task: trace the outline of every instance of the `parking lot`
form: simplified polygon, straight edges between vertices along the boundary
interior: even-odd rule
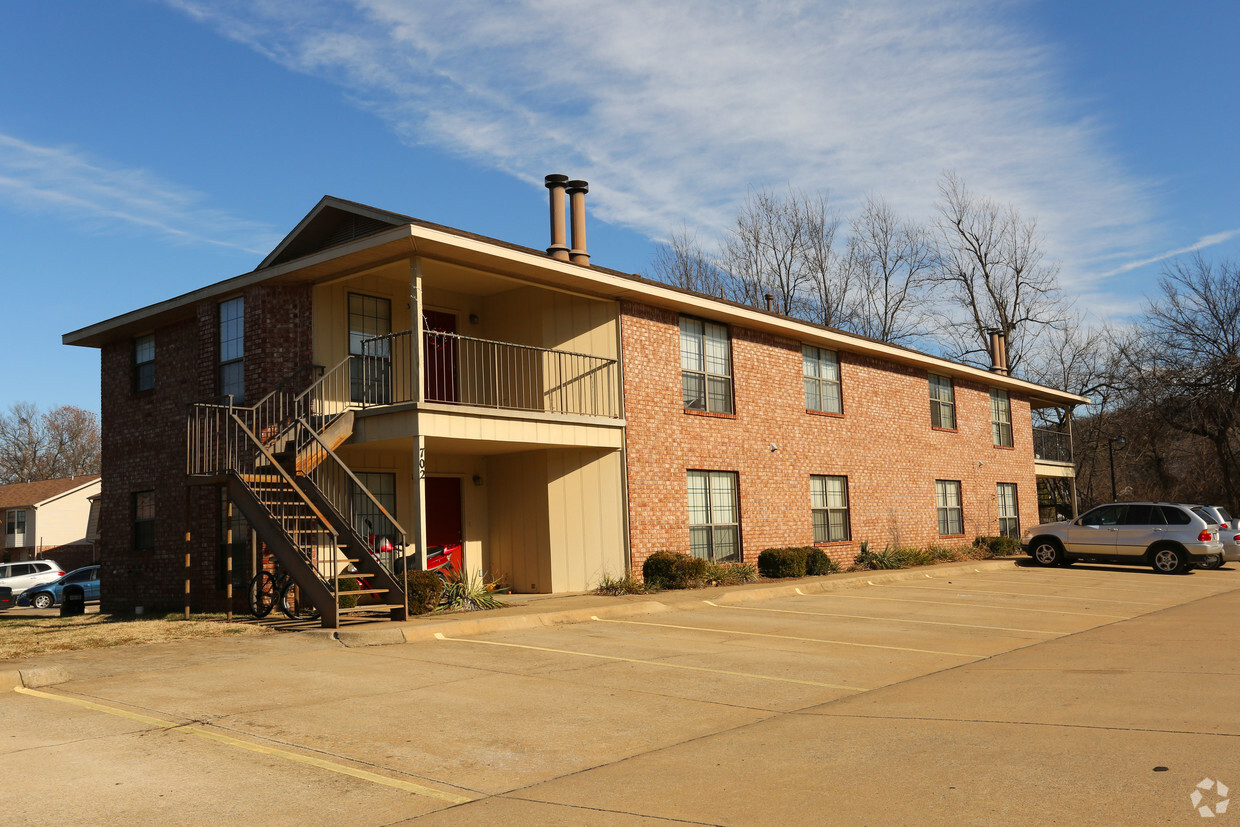
[[[1175,577],[1135,568],[1089,566],[1051,570],[1015,565],[914,572],[894,583],[863,575],[851,588],[783,594],[726,590],[697,592],[690,608],[478,636],[451,633],[415,643],[357,647],[305,636],[161,645],[125,667],[102,650],[80,660],[69,682],[0,698],[0,731],[7,733],[0,769],[59,778],[57,803],[96,816],[85,821],[213,823],[261,811],[267,823],[470,823],[492,818],[518,823],[907,823],[1025,821],[1107,822],[1196,819],[1188,794],[1206,776],[1240,785],[1240,722],[1230,698],[1240,668],[1233,654],[1240,635],[1240,571],[1235,567]],[[14,801],[19,818],[41,817],[40,793]]]

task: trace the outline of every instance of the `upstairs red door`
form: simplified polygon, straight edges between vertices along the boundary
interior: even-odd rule
[[[462,503],[461,479],[449,477],[426,477],[425,484],[426,539],[428,547],[441,545],[449,548],[455,546],[456,550],[451,552],[452,562],[459,572],[462,565],[461,545],[463,540]]]
[[[425,396],[428,401],[458,402],[457,364],[458,344],[454,336],[442,334],[456,334],[456,315],[439,311],[427,310],[423,313],[424,337],[424,374]]]

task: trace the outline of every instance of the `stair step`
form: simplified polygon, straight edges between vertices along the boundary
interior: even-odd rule
[[[365,605],[361,605],[351,608],[339,608],[338,612],[342,614],[369,611],[387,611],[405,608],[403,604],[369,604]]]
[[[378,589],[359,589],[347,592],[342,592],[341,595],[356,595],[379,594],[386,594],[391,590],[384,588],[380,588]]]

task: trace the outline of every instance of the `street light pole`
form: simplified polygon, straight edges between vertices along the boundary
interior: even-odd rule
[[[1121,450],[1126,445],[1126,441],[1122,435],[1120,436],[1108,439],[1108,451],[1110,471],[1110,479],[1112,491],[1112,501],[1117,502],[1117,493],[1114,460],[1114,446],[1118,445]]]

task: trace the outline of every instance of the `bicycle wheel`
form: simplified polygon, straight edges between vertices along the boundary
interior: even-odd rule
[[[320,614],[319,610],[304,596],[299,586],[291,578],[281,591],[279,603],[282,612],[289,618],[295,620],[313,620],[318,618]]]
[[[278,591],[275,578],[271,573],[264,570],[255,575],[250,584],[249,593],[249,607],[254,617],[259,618],[266,617],[272,610],[276,602]]]

